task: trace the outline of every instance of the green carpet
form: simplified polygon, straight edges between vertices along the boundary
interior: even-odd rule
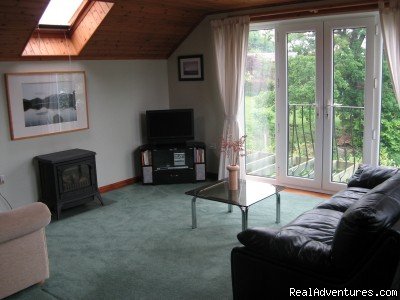
[[[202,199],[197,199],[197,229],[191,230],[191,198],[183,193],[201,184],[188,184],[153,186],[133,185],[104,194],[105,207],[100,207],[97,202],[64,211],[61,220],[52,222],[46,229],[50,266],[50,278],[41,286],[36,285],[10,297],[10,299],[198,299],[231,299],[230,250],[239,245],[236,236],[241,230],[241,214],[238,207],[233,207],[233,213],[227,213],[227,205]],[[281,192],[281,224],[287,223],[303,212],[310,209],[323,200],[318,198],[309,197]],[[249,227],[258,226],[276,227],[275,220],[275,196],[252,206],[249,211]]]

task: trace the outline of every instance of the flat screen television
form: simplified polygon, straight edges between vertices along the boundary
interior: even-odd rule
[[[193,109],[171,109],[167,110],[150,110],[146,111],[147,135],[148,142],[154,144],[181,143],[194,139],[194,118]]]

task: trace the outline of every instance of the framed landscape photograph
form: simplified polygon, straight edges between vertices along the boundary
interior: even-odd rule
[[[204,80],[203,67],[203,55],[193,55],[191,56],[179,56],[178,59],[179,81],[193,81]]]
[[[5,75],[7,94],[11,139],[14,140],[73,131],[88,129],[88,111],[86,89],[86,80],[84,71],[72,72],[30,73],[10,73]]]

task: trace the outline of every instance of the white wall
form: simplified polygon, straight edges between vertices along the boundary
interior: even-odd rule
[[[32,158],[38,155],[75,148],[91,150],[96,152],[97,172],[99,186],[103,186],[130,178],[136,175],[133,166],[133,152],[142,142],[141,114],[150,109],[165,109],[169,107],[167,64],[166,60],[133,60],[129,61],[73,61],[71,64],[65,61],[57,62],[0,62],[0,72],[4,77],[4,73],[46,71],[61,71],[82,70],[86,71],[90,129],[86,130],[15,141],[10,140],[6,95],[4,78],[1,82],[0,103],[0,174],[6,175],[6,183],[0,186],[0,191],[11,203],[14,208],[38,200],[38,184]]]
[[[207,172],[217,173],[220,153],[219,149],[214,149],[214,145],[218,148],[222,134],[224,115],[222,104],[220,103],[214,59],[214,53],[212,41],[212,36],[210,24],[210,18],[206,17],[168,59],[169,92],[170,104],[170,108],[193,108],[195,116],[195,138],[200,141],[204,141],[207,145]],[[204,61],[204,81],[178,81],[178,56],[185,55],[194,55],[202,53]]]

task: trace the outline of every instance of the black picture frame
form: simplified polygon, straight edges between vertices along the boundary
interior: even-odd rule
[[[185,56],[179,56],[178,59],[178,77],[179,81],[203,81],[204,79],[203,55],[189,55]]]

